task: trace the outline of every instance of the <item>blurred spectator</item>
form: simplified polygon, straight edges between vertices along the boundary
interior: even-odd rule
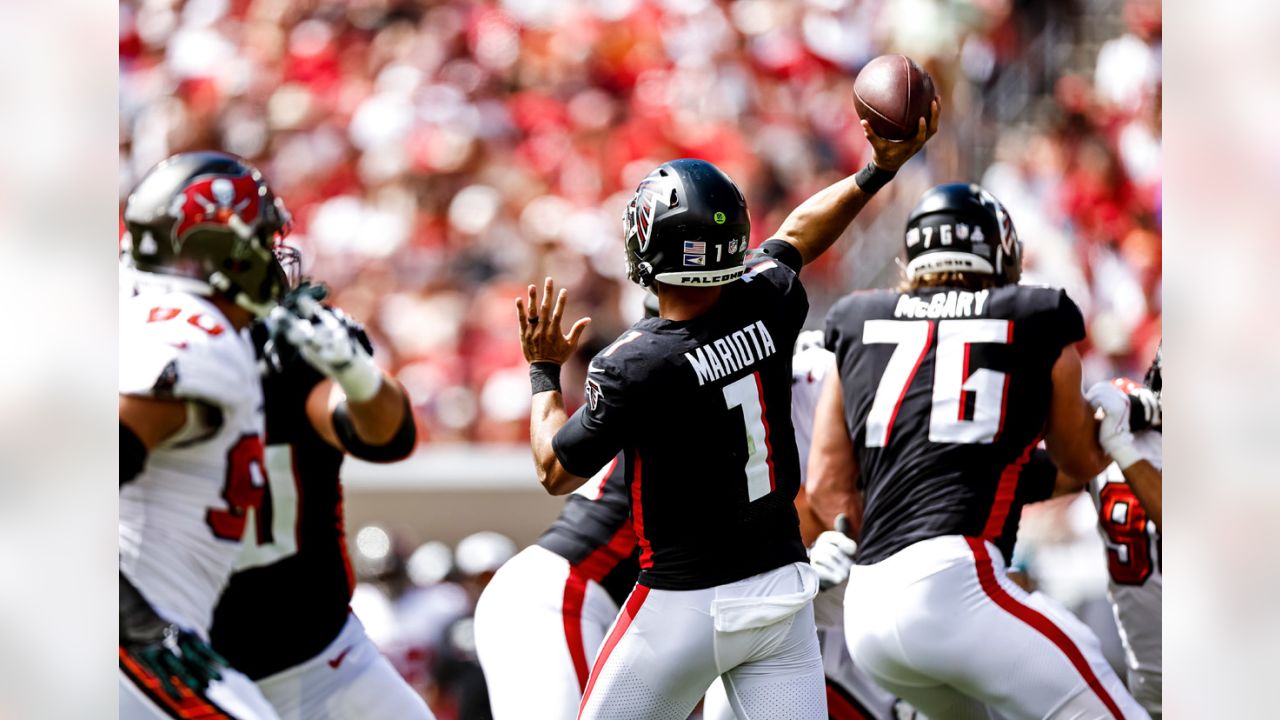
[[[522,442],[527,431],[523,362],[514,337],[511,301],[522,286],[549,273],[574,291],[568,314],[594,317],[587,354],[605,344],[640,314],[639,291],[624,280],[620,233],[621,211],[636,183],[655,164],[671,157],[698,156],[719,164],[748,192],[757,244],[808,194],[861,165],[865,146],[849,96],[851,79],[864,62],[881,52],[906,51],[932,71],[943,98],[945,121],[926,158],[862,215],[849,242],[806,273],[815,328],[832,300],[852,285],[893,283],[901,222],[920,191],[934,182],[980,179],[1010,206],[1027,247],[1028,277],[1065,286],[1088,315],[1092,346],[1086,357],[1087,380],[1140,370],[1160,334],[1160,1],[1078,0],[1042,4],[1002,0],[455,0],[427,3],[399,0],[123,0],[119,10],[121,196],[149,166],[172,152],[217,146],[249,157],[270,176],[297,219],[293,241],[307,253],[307,272],[333,286],[337,303],[366,324],[384,362],[410,390],[423,441]],[[573,367],[564,383],[574,404],[583,368]]]

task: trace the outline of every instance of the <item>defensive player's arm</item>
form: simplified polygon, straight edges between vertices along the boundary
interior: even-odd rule
[[[187,423],[188,406],[185,401],[176,399],[158,399],[145,396],[120,394],[119,399],[120,485],[129,482],[142,472],[148,453],[181,430]]]
[[[1052,369],[1052,390],[1047,430],[1045,438],[1046,447],[1053,462],[1064,476],[1055,491],[1061,493],[1077,491],[1085,487],[1090,480],[1104,470],[1110,461],[1098,441],[1097,422],[1094,418],[1093,409],[1082,394],[1082,371],[1080,357],[1073,344],[1063,349]]]
[[[842,513],[850,519],[852,536],[856,539],[860,534],[862,511],[862,499],[856,488],[858,470],[854,447],[845,425],[843,399],[839,372],[832,372],[827,376],[815,413],[812,443],[809,456],[805,491],[811,511],[825,530],[834,528],[836,517]]]
[[[578,319],[567,335],[561,333],[561,322],[568,295],[563,288],[556,298],[554,308],[550,305],[554,290],[553,279],[546,277],[542,299],[539,303],[535,286],[529,285],[527,301],[518,297],[515,302],[520,327],[522,351],[530,366],[532,393],[530,416],[530,444],[539,481],[551,495],[566,495],[584,484],[588,478],[570,472],[563,465],[554,448],[554,437],[569,422],[559,382],[560,367],[572,356],[591,318]]]
[[[1122,470],[1123,475],[1149,517],[1155,524],[1158,530],[1162,531],[1161,518],[1162,496],[1162,472],[1146,459],[1141,459]]]
[[[403,459],[412,453],[416,445],[416,427],[406,392],[400,384],[383,371],[379,370],[383,380],[373,397],[359,402],[351,400],[337,383],[331,380],[320,381],[311,391],[306,402],[307,415],[315,431],[329,444],[342,451],[363,459],[378,462],[393,462]]]
[[[940,107],[935,97],[928,122],[921,118],[916,136],[906,141],[896,142],[878,137],[865,120],[861,123],[863,131],[872,147],[873,155],[872,163],[866,168],[819,191],[794,209],[772,237],[786,241],[797,248],[804,264],[810,263],[831,247],[865,206],[876,190],[890,179],[937,132]]]

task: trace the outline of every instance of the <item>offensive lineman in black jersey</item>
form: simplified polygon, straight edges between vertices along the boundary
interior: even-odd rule
[[[685,159],[662,164],[641,182],[623,218],[629,277],[658,295],[661,318],[642,320],[594,357],[589,366],[585,406],[567,418],[558,386],[559,366],[571,355],[589,319],[578,320],[566,337],[560,330],[566,295],[562,289],[552,308],[553,283],[548,277],[540,305],[535,287],[517,305],[524,353],[532,368],[531,444],[541,483],[553,494],[570,492],[622,450],[641,570],[637,584],[595,660],[579,713],[580,718],[686,718],[715,677],[721,676],[734,711],[741,717],[825,718],[824,680],[811,603],[818,581],[806,559],[793,502],[799,483],[799,465],[790,420],[791,351],[809,304],[796,272],[831,246],[870,198],[937,130],[936,102],[927,125],[922,119],[916,137],[900,144],[883,141],[862,124],[875,154],[868,168],[817,193],[794,210],[762,251],[746,258],[750,227],[745,198],[731,179],[708,162]]]
[[[505,563],[487,586],[475,609],[476,650],[488,685],[490,705],[495,720],[512,720],[529,717],[531,708],[537,708],[537,716],[551,720],[572,719],[576,714],[592,663],[639,572],[636,536],[630,522],[630,503],[625,484],[625,463],[621,454],[568,497],[566,505],[552,525],[530,546]]]
[[[1064,609],[1040,595],[1030,596],[1005,576],[1023,504],[1047,498],[1053,490],[1052,473],[1039,473],[1043,481],[1019,482],[1023,467],[1042,438],[1057,468],[1082,487],[1108,463],[1097,440],[1093,412],[1082,395],[1080,360],[1073,343],[1084,338],[1084,321],[1074,303],[1060,290],[1019,285],[1022,252],[1010,216],[996,199],[976,185],[951,184],[928,190],[911,214],[906,229],[907,283],[903,289],[852,293],[834,306],[827,318],[826,346],[835,352],[839,374],[828,382],[818,408],[809,471],[810,500],[823,516],[861,509],[860,537],[845,603],[846,636],[853,659],[880,683],[930,717],[987,718],[986,704],[1008,718],[1089,717],[1147,717],[1103,658],[1095,635]]]
[[[416,432],[408,399],[402,388],[371,361],[372,346],[359,325],[345,315],[322,304],[323,287],[306,285],[294,290],[268,320],[253,327],[253,338],[266,367],[263,378],[266,418],[266,456],[268,491],[255,527],[248,529],[238,566],[215,611],[211,636],[214,649],[243,666],[284,720],[371,720],[433,717],[422,698],[410,688],[365,635],[363,627],[348,608],[354,584],[345,544],[340,471],[345,454],[376,462],[392,462],[408,456],[415,446]]]

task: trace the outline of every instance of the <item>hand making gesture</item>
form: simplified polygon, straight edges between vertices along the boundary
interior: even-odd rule
[[[561,333],[562,316],[567,302],[567,291],[561,288],[552,309],[551,300],[554,289],[552,278],[546,277],[542,298],[539,304],[535,285],[528,285],[527,312],[524,298],[517,298],[515,302],[520,326],[522,348],[525,359],[530,363],[543,362],[562,364],[574,353],[584,332],[591,321],[588,316],[574,322],[567,336]]]

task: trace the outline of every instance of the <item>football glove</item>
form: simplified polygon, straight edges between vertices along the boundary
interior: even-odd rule
[[[819,577],[819,590],[825,590],[847,581],[853,562],[853,557],[856,551],[856,543],[843,532],[848,522],[842,522],[844,515],[837,517],[837,530],[827,531],[818,536],[810,551],[810,562]]]
[[[824,348],[824,332],[821,330],[812,330],[799,333],[795,345],[794,353],[797,355],[811,348]]]
[[[321,304],[313,294],[303,292],[291,295],[288,301],[274,308],[267,319],[275,338],[283,337],[315,369],[336,382],[343,390],[349,401],[360,402],[372,399],[377,393],[383,381],[382,373],[350,328],[356,324],[339,310],[329,308]]]
[[[197,694],[202,694],[210,683],[222,679],[222,670],[229,666],[228,662],[196,634],[169,623],[162,629],[160,637],[147,641],[134,641],[124,646],[125,651],[140,665],[153,675],[159,678],[166,693],[176,700],[184,699],[179,687],[184,687]]]
[[[1131,428],[1131,410],[1129,394],[1112,382],[1100,382],[1094,384],[1086,394],[1086,398],[1096,412],[1095,417],[1100,421],[1099,430],[1099,443],[1109,456],[1123,470],[1142,459],[1141,453],[1136,449]]]

